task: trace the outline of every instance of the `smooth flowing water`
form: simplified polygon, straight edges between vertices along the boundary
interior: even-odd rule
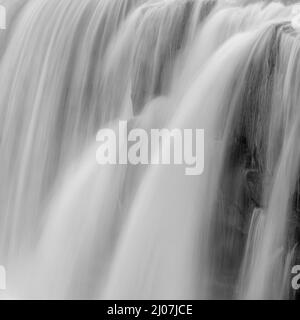
[[[7,29],[0,31],[0,261],[7,271],[7,290],[0,292],[0,298],[85,299],[287,299],[296,297],[291,285],[291,269],[300,259],[298,244],[300,239],[300,186],[299,179],[300,151],[298,143],[300,135],[300,6],[291,1],[152,0],[10,0],[2,2],[7,11]],[[184,165],[99,165],[96,161],[96,133],[101,128],[117,128],[118,120],[127,120],[131,128],[205,129],[205,169],[201,176],[186,176]]]

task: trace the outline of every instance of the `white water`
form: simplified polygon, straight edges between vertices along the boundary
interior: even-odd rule
[[[298,183],[300,154],[297,142],[299,135],[299,68],[300,36],[295,24],[298,16],[294,6],[270,2],[192,0],[17,0],[8,4],[8,33],[0,39],[0,179],[0,264],[7,268],[7,289],[4,297],[14,298],[103,299],[216,299],[281,299],[290,297],[290,267],[298,257],[297,242],[299,238]],[[96,162],[96,132],[103,127],[116,127],[118,119],[128,119],[132,127],[153,128],[205,128],[205,170],[202,176],[184,176],[184,166],[99,166]]]

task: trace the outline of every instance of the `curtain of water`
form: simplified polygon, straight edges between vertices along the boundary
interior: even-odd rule
[[[290,266],[297,257],[296,245],[299,237],[299,167],[300,155],[297,143],[299,135],[299,30],[292,20],[297,11],[296,6],[275,2],[196,0],[17,0],[8,7],[9,32],[0,41],[0,137],[0,261],[8,270],[8,294],[15,298],[242,298],[286,298],[290,296],[289,278]],[[131,128],[205,128],[205,170],[203,176],[185,177],[183,166],[98,166],[95,160],[96,148],[95,138],[97,130],[103,127],[116,128],[118,119],[128,119]]]

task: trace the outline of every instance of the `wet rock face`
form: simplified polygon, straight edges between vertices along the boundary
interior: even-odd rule
[[[243,243],[244,239],[243,234],[240,230],[248,230],[244,227],[249,225],[249,218],[255,208],[265,209],[266,205],[264,202],[272,183],[273,173],[276,169],[276,159],[271,167],[268,161],[269,143],[272,108],[278,107],[272,105],[276,87],[274,85],[275,79],[278,75],[279,65],[279,50],[282,34],[288,34],[295,37],[295,31],[288,25],[282,24],[273,27],[261,41],[262,46],[258,46],[254,49],[247,67],[246,78],[241,82],[245,85],[236,103],[242,108],[237,108],[233,120],[234,125],[229,137],[229,146],[227,150],[227,161],[224,167],[225,173],[223,177],[224,185],[221,192],[230,204],[229,207],[236,208],[229,213],[223,210],[221,214],[231,215],[236,211],[236,217],[242,217],[235,220],[241,222],[233,228],[229,218],[220,219],[223,224],[222,229],[230,229],[235,239],[234,243],[238,242]],[[294,191],[291,195],[291,203],[287,234],[289,235],[286,244],[287,252],[295,249],[295,260],[292,264],[300,264],[300,173],[298,173],[299,178]],[[230,252],[221,254],[223,261],[218,261],[220,265],[224,265],[227,259],[233,260],[232,270],[238,270],[239,260],[236,255],[237,249],[233,248]],[[276,158],[280,155],[282,144],[282,136],[278,141]],[[241,192],[233,194],[231,190],[235,190],[240,188]],[[299,294],[295,297],[299,299]],[[288,93],[292,96],[293,92]]]
[[[264,207],[263,200],[263,184],[266,179],[266,159],[268,144],[270,114],[272,106],[272,100],[275,69],[277,63],[278,49],[280,37],[280,26],[271,28],[256,46],[250,56],[243,81],[244,87],[240,88],[240,92],[235,109],[236,111],[233,117],[233,128],[229,136],[229,141],[227,167],[240,167],[241,171],[245,195],[244,194],[245,201],[241,208],[241,212],[248,212],[248,207]]]
[[[264,199],[270,183],[272,171],[269,171],[267,161],[270,125],[274,87],[274,83],[279,62],[279,48],[282,34],[285,30],[285,25],[277,25],[271,27],[256,44],[249,56],[248,62],[245,66],[244,78],[238,80],[233,92],[238,92],[237,98],[230,97],[228,104],[234,112],[231,122],[228,126],[230,130],[228,137],[226,156],[220,190],[219,202],[216,207],[215,236],[212,240],[216,249],[214,257],[216,269],[215,276],[222,270],[223,278],[218,281],[223,285],[236,281],[243,255],[247,231],[253,211],[257,208],[265,208]],[[300,188],[298,183],[294,204],[294,212],[299,218],[300,202]],[[297,239],[293,239],[293,243],[299,241],[299,225],[297,222],[296,227]],[[216,291],[220,290],[218,284]]]

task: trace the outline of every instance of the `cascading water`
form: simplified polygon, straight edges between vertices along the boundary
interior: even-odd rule
[[[300,153],[297,142],[300,134],[300,114],[298,108],[300,101],[300,47],[299,6],[289,1],[159,0],[12,0],[2,2],[7,10],[7,29],[0,31],[0,179],[0,264],[7,269],[7,290],[0,293],[0,298],[119,299],[284,299],[296,297],[291,285],[291,269],[299,260],[300,221],[299,216],[300,185],[299,180]],[[96,161],[96,133],[101,128],[117,129],[119,120],[128,120],[130,128],[143,128],[148,132],[153,128],[205,129],[205,172],[198,176],[185,176],[183,165],[99,165]]]

